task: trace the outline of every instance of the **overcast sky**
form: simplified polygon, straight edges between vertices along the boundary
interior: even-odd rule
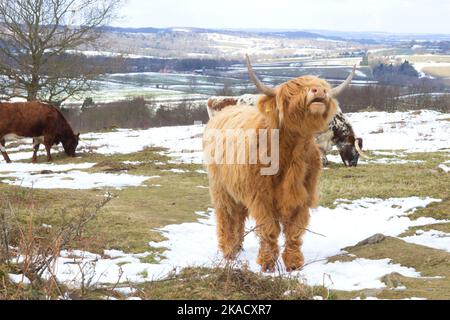
[[[122,17],[115,25],[126,27],[190,27],[213,28],[254,28],[277,29],[321,29],[341,31],[378,31],[404,33],[450,33],[450,0],[313,0],[307,1],[299,0],[144,0],[127,0],[121,12]]]

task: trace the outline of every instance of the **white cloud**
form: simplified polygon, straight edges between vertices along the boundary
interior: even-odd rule
[[[450,2],[439,0],[339,0],[316,0],[312,1],[290,0],[266,0],[250,1],[234,0],[222,1],[200,0],[166,0],[162,1],[128,0],[121,13],[125,17],[117,25],[133,27],[176,27],[235,28],[265,28],[288,29],[322,29],[350,31],[383,31],[405,33],[450,33],[450,24],[445,22],[450,11]]]

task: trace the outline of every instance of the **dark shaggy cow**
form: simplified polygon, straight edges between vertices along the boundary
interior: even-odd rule
[[[34,101],[36,102],[16,103],[0,103],[0,150],[6,162],[10,163],[11,161],[6,151],[5,144],[6,140],[12,140],[20,138],[33,138],[34,151],[32,161],[37,162],[37,153],[42,142],[45,145],[48,161],[52,161],[51,152],[51,146],[62,143],[65,152],[68,156],[75,157],[75,153],[79,140],[79,134],[75,135],[71,127],[65,118],[58,109],[50,105]]]
[[[360,157],[367,158],[367,157],[363,151],[363,139],[358,137],[357,137],[351,124],[339,107],[338,111],[329,125],[328,130],[316,136],[316,141],[318,144],[322,154],[322,160],[324,165],[328,165],[327,155],[332,151],[333,146],[336,146],[343,162],[348,167],[357,167]]]

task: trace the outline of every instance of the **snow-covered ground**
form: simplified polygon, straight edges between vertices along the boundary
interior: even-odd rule
[[[326,259],[344,252],[344,248],[355,244],[377,233],[398,237],[409,228],[449,222],[426,218],[412,220],[407,216],[416,209],[441,200],[415,197],[402,199],[363,199],[356,201],[338,201],[335,209],[321,207],[313,212],[309,229],[316,233],[306,233],[303,250],[307,264],[303,271],[293,274],[313,285],[321,285],[325,283],[327,287],[344,290],[357,290],[367,288],[383,288],[382,276],[395,272],[411,277],[421,277],[416,270],[396,264],[389,260],[377,260],[359,259],[349,262],[327,263]],[[207,266],[215,265],[220,258],[217,248],[216,223],[213,210],[199,214],[198,222],[167,226],[159,230],[167,240],[160,243],[150,243],[152,247],[165,248],[164,259],[158,264],[142,263],[140,259],[150,254],[137,255],[114,251],[108,251],[102,256],[81,252],[63,252],[56,265],[56,274],[59,280],[72,285],[79,285],[81,280],[80,268],[92,276],[92,284],[116,283],[122,273],[121,282],[139,282],[162,278],[176,268],[196,265]],[[409,152],[450,152],[450,115],[432,111],[388,113],[383,112],[350,114],[349,117],[358,135],[364,138],[365,148],[384,158],[369,161],[380,163],[410,163],[405,158]],[[80,149],[106,155],[117,154],[128,154],[140,151],[147,147],[164,147],[168,150],[162,152],[173,157],[175,162],[192,163],[202,163],[202,137],[204,125],[163,128],[154,128],[146,130],[121,130],[105,133],[92,133],[83,135]],[[84,189],[109,187],[118,188],[140,185],[145,181],[152,178],[157,182],[158,177],[144,177],[122,174],[121,175],[85,172],[96,164],[88,163],[63,165],[14,163],[6,164],[0,161],[0,180],[11,184],[39,188],[75,188]],[[442,250],[450,251],[449,234],[432,230],[403,238],[404,241]],[[252,233],[245,239],[244,252],[240,255],[241,260],[247,262],[252,270],[258,271],[259,267],[255,264],[258,246],[258,239]],[[31,152],[23,152],[24,148],[16,148],[10,155],[14,159],[31,157]],[[448,162],[441,164],[441,169],[448,172]],[[254,226],[250,221],[248,228]]]
[[[140,186],[146,181],[150,179],[156,179],[159,177],[152,177],[131,175],[123,173],[122,174],[100,173],[90,173],[79,170],[89,169],[93,167],[96,163],[69,164],[65,165],[45,164],[34,164],[18,163],[6,164],[2,162],[0,165],[0,181],[9,184],[28,188],[43,189],[83,189],[106,188],[120,189],[126,187]]]
[[[265,55],[263,56],[273,55],[273,56],[282,54],[291,55],[296,55],[311,56],[323,54],[327,51],[323,48],[321,48],[332,41],[321,39],[320,43],[314,43],[311,41],[291,40],[287,39],[283,42],[283,46],[280,46],[279,39],[275,38],[253,37],[243,37],[235,35],[228,35],[216,33],[209,33],[204,36],[212,43],[214,48],[223,55],[228,56],[235,56],[240,58],[245,54],[249,54],[253,56],[258,55]]]
[[[432,152],[445,149],[450,151],[450,121],[448,121],[450,114],[433,111],[424,110],[416,112],[403,112],[389,113],[383,112],[357,113],[349,114],[348,116],[358,136],[364,137],[364,148],[367,150],[406,150],[409,152]]]
[[[193,126],[171,127],[153,128],[146,130],[120,130],[112,132],[87,134],[82,136],[81,149],[90,149],[95,148],[95,153],[106,154],[127,154],[141,151],[146,147],[161,147],[168,148],[169,154],[181,162],[190,163],[202,163],[203,156],[202,147],[202,138],[204,126],[200,125]]]
[[[10,173],[3,176],[2,182],[22,187],[40,189],[95,189],[102,188],[121,189],[127,187],[135,187],[140,186],[146,181],[150,179],[156,179],[157,177],[138,176],[125,174],[91,173],[73,170],[75,171],[52,173],[32,173],[28,172],[21,175]]]
[[[313,211],[309,229],[315,233],[310,232],[305,235],[303,250],[307,264],[303,270],[292,274],[312,285],[325,285],[330,288],[350,291],[371,288],[385,288],[380,279],[385,275],[396,272],[409,277],[422,277],[416,270],[394,263],[388,259],[378,260],[359,259],[349,262],[327,263],[327,258],[343,253],[345,247],[352,246],[376,233],[382,233],[388,236],[397,237],[411,227],[447,222],[428,218],[422,218],[412,221],[408,216],[416,210],[441,200],[414,197],[401,199],[363,199],[356,201],[337,201],[336,209],[322,208]],[[141,282],[160,279],[172,272],[188,266],[214,266],[222,260],[217,248],[215,213],[211,210],[207,212],[198,212],[199,218],[198,222],[167,226],[159,230],[168,240],[158,243],[149,243],[152,247],[165,248],[164,259],[158,264],[141,263],[140,259],[149,253],[138,255],[125,253],[118,251],[105,251],[104,257],[84,252],[64,252],[62,257],[57,260],[55,271],[58,279],[70,285],[77,286],[81,280],[81,270],[92,279],[92,283],[98,285],[116,283],[120,277],[121,282]],[[245,239],[244,250],[238,260],[248,264],[251,270],[259,272],[259,266],[255,263],[258,250],[258,240],[254,233],[250,233]],[[418,238],[403,238],[407,241],[427,246],[449,250],[448,238],[436,233],[430,234],[423,233],[428,237]],[[253,222],[248,222],[247,229],[252,230],[255,226]],[[284,273],[281,260],[279,272]],[[433,242],[428,238],[433,236]],[[280,245],[284,245],[281,238]]]
[[[426,232],[422,230],[418,230],[414,236],[404,238],[405,241],[412,243],[426,246],[450,252],[450,235],[444,232],[433,230]]]

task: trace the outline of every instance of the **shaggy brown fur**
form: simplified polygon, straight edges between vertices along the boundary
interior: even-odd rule
[[[217,101],[210,99],[208,102],[208,108],[216,112],[220,112],[221,111],[225,108],[229,106],[232,106],[237,104],[238,100],[234,98],[224,98],[223,100]]]
[[[309,209],[318,205],[317,185],[321,169],[321,155],[313,137],[317,134],[325,130],[337,109],[337,101],[328,95],[320,108],[315,104],[310,104],[310,92],[330,92],[331,88],[327,82],[316,77],[307,76],[292,80],[278,87],[276,97],[263,96],[258,102],[258,109],[245,106],[239,106],[235,108],[226,108],[211,120],[206,128],[219,130],[280,129],[280,170],[275,176],[262,176],[260,171],[263,165],[226,165],[208,164],[211,196],[216,209],[219,245],[226,259],[235,259],[242,247],[246,219],[251,215],[257,222],[257,233],[260,239],[260,248],[258,260],[263,272],[274,272],[279,255],[278,239],[282,228],[286,239],[283,260],[288,271],[299,270],[304,264],[304,258],[301,252],[302,239],[309,222]],[[211,142],[205,139],[204,144],[205,150],[211,150]],[[246,143],[247,150],[250,143]]]

